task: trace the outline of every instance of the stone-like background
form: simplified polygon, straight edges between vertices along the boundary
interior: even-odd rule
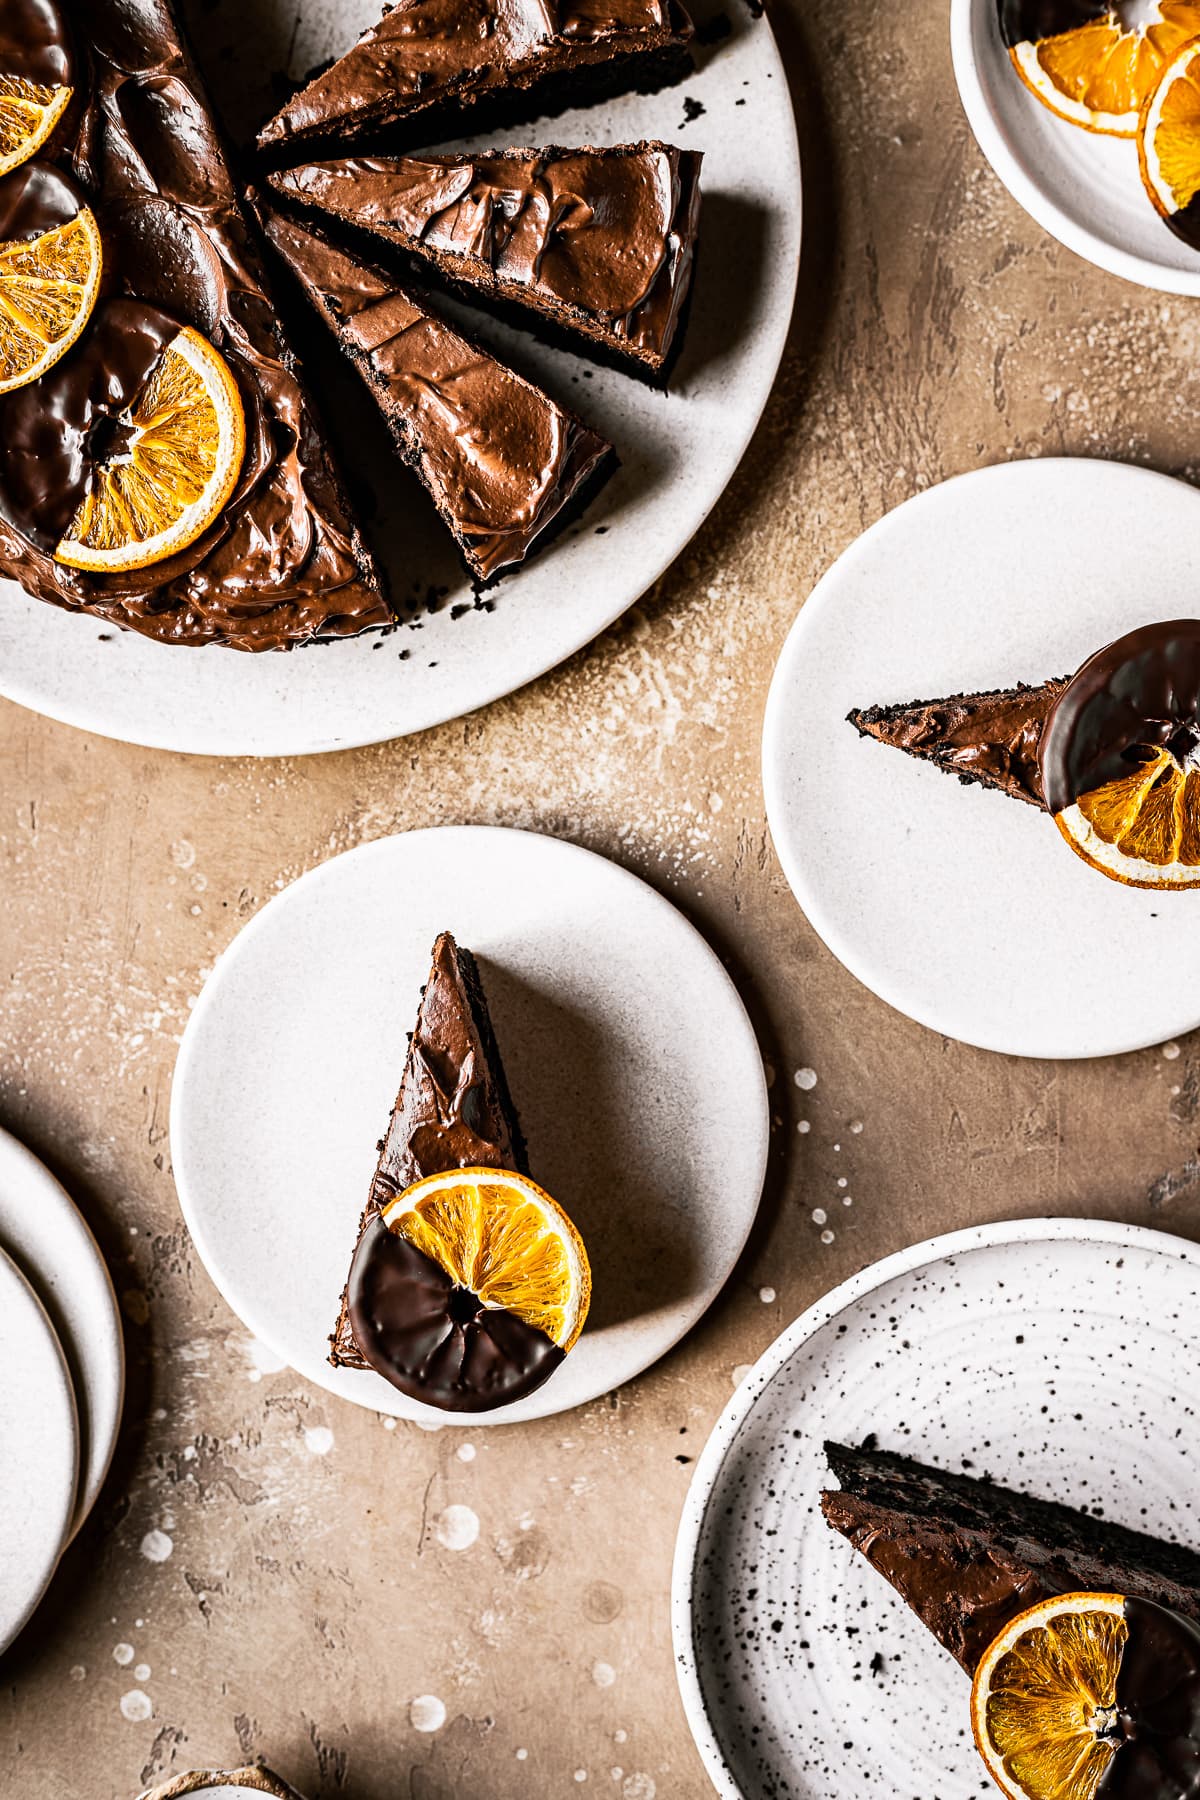
[[[941,1040],[884,1008],[833,962],[789,897],[768,842],[757,769],[761,710],[780,641],[813,582],[866,525],[919,488],[992,460],[1036,454],[1116,455],[1189,476],[1200,437],[1200,307],[1122,285],[1058,249],[1006,197],[974,146],[953,90],[945,0],[918,7],[789,5],[776,16],[802,125],[807,233],[797,316],[776,392],[738,477],[699,538],[622,625],[553,676],[478,715],[403,742],[331,757],[259,764],[173,757],[97,740],[0,704],[0,1118],[61,1174],[103,1241],[123,1299],[131,1375],[126,1425],[109,1487],[32,1626],[0,1664],[0,1792],[14,1800],[127,1800],[143,1783],[190,1764],[265,1756],[315,1800],[525,1800],[596,1789],[632,1800],[699,1798],[708,1790],[676,1697],[668,1619],[669,1560],[692,1461],[742,1369],[817,1294],[864,1264],[927,1234],[988,1218],[1055,1212],[1116,1217],[1193,1234],[1200,1225],[1200,1048],[1192,1041],[1092,1065],[1008,1061]],[[215,1292],[180,1226],[166,1124],[172,1065],[188,1009],[215,957],[258,906],[305,869],[363,840],[416,825],[466,821],[519,825],[564,835],[622,861],[673,898],[723,952],[751,1009],[774,1074],[775,1152],[760,1227],[724,1299],[684,1346],[643,1380],[580,1413],[521,1429],[425,1432],[339,1404],[259,1356]],[[228,18],[196,0],[199,46],[215,87],[232,80]],[[426,1695],[445,1703],[442,1729],[415,1730],[409,1703]]]

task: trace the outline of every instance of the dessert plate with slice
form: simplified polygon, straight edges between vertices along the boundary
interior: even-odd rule
[[[1168,1039],[1200,1024],[1200,832],[1191,819],[1200,731],[1200,621],[1188,618],[1200,581],[1200,493],[1176,480],[1124,465],[1061,459],[1001,465],[965,475],[918,496],[878,522],[844,553],[806,602],[779,657],[764,719],[763,780],[774,845],[797,900],[832,952],[873,992],[920,1023],[966,1042],[1012,1054],[1066,1058],[1118,1053]]]
[[[493,827],[423,830],[376,842],[321,865],[268,904],[222,956],[191,1017],[177,1063],[171,1110],[172,1161],[185,1219],[210,1274],[242,1321],[300,1373],[338,1396],[404,1419],[482,1424],[543,1417],[597,1398],[651,1366],[700,1318],[732,1270],[754,1219],[764,1177],[768,1128],[765,1080],[754,1033],[729,976],[695,929],[653,889],[606,859],[555,839]]]
[[[1200,134],[1189,82],[1159,86],[1178,57],[1176,76],[1187,76],[1190,47],[1200,35],[1200,6],[1189,0],[991,0],[951,0],[951,37],[954,67],[962,104],[981,148],[999,179],[1030,216],[1068,248],[1109,272],[1167,293],[1200,295],[1200,241],[1188,203],[1200,182]]]
[[[995,1791],[972,1743],[971,1671],[996,1694],[996,1667],[1026,1609],[1023,1630],[1061,1619],[1065,1592],[1087,1593],[1090,1616],[1125,1612],[1132,1646],[1146,1619],[1170,1607],[1172,1635],[1193,1646],[1200,1609],[1200,1520],[1189,1456],[1200,1284],[1200,1251],[1185,1240],[1127,1225],[1059,1219],[989,1225],[923,1243],[874,1265],[832,1292],[787,1329],[740,1385],[699,1460],[677,1540],[672,1616],[681,1690],[692,1731],[716,1790],[732,1800],[776,1792],[800,1800],[845,1800],[858,1793],[964,1796]],[[989,1770],[1001,1766],[985,1730]]]

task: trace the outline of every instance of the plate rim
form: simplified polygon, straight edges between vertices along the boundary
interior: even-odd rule
[[[757,1359],[719,1415],[700,1454],[684,1502],[676,1536],[671,1573],[671,1631],[678,1688],[689,1730],[710,1782],[723,1800],[757,1800],[741,1789],[727,1763],[709,1716],[694,1647],[696,1562],[707,1509],[722,1468],[744,1422],[783,1366],[809,1339],[851,1305],[892,1280],[952,1256],[995,1247],[1065,1241],[1145,1251],[1189,1261],[1200,1270],[1200,1245],[1173,1232],[1117,1221],[1048,1214],[1041,1217],[995,1221],[938,1234],[887,1255],[861,1269],[817,1299],[778,1334]]]
[[[731,485],[757,431],[776,386],[795,316],[804,233],[803,173],[795,102],[782,53],[769,18],[762,14],[751,21],[752,29],[765,32],[776,87],[785,95],[781,140],[772,156],[794,194],[790,215],[794,242],[781,264],[778,323],[764,347],[763,362],[769,370],[757,401],[732,439],[733,450],[722,485],[710,495],[684,538],[651,565],[633,572],[624,582],[612,584],[620,603],[609,603],[581,635],[573,634],[545,660],[543,651],[530,658],[530,667],[489,690],[460,707],[451,699],[433,704],[401,728],[382,722],[356,728],[350,708],[344,730],[317,738],[304,733],[302,708],[285,708],[273,726],[270,743],[242,739],[240,718],[215,734],[206,724],[187,731],[186,740],[168,730],[126,728],[119,735],[112,720],[91,711],[89,684],[81,681],[77,696],[51,703],[34,696],[26,683],[6,683],[0,670],[0,697],[52,721],[116,742],[193,756],[243,756],[263,759],[326,754],[392,742],[469,717],[537,682],[595,643],[645,597],[694,540]],[[160,645],[161,654],[248,654],[210,645],[195,647]],[[315,644],[295,647],[301,654],[321,648]],[[324,648],[337,650],[337,640],[326,640]],[[482,651],[478,660],[486,665],[492,659]],[[20,591],[34,605],[48,605]],[[82,631],[87,614],[76,621]],[[553,544],[544,553],[553,557]]]
[[[1193,275],[1108,242],[1065,213],[1025,170],[1009,147],[1003,129],[990,104],[974,52],[973,31],[979,8],[994,4],[994,0],[951,0],[950,31],[952,62],[961,105],[980,149],[999,181],[1033,221],[1066,248],[1107,273],[1155,291],[1183,297],[1200,297],[1200,264]]]
[[[786,800],[779,749],[786,740],[787,716],[785,690],[810,609],[822,610],[831,603],[830,595],[842,565],[885,535],[898,515],[936,505],[945,490],[974,482],[1004,481],[1029,478],[1028,471],[1084,467],[1121,471],[1120,479],[1180,489],[1194,497],[1200,521],[1200,488],[1158,469],[1108,456],[1031,456],[1000,459],[967,469],[918,491],[883,513],[843,548],[820,576],[798,608],[777,653],[763,713],[760,764],[764,803],[772,846],[794,901],[824,946],[856,981],[894,1011],[936,1034],[993,1054],[1057,1061],[1080,1061],[1138,1052],[1194,1030],[1200,1023],[1200,995],[1191,1009],[1147,1036],[1111,1038],[1087,1047],[1057,1045],[1053,1049],[1020,1047],[978,1031],[951,1031],[943,1019],[922,1006],[898,1005],[863,969],[856,949],[848,945],[842,926],[843,912],[818,899],[813,907],[814,889],[804,874],[804,863],[775,823],[785,816]]]
[[[610,857],[549,832],[489,824],[449,824],[387,834],[322,861],[273,896],[246,923],[216,959],[188,1019],[173,1070],[167,1136],[180,1214],[207,1274],[234,1318],[253,1336],[272,1348],[291,1372],[337,1400],[379,1413],[378,1397],[360,1400],[339,1381],[332,1367],[328,1381],[295,1369],[286,1346],[250,1323],[226,1289],[208,1255],[208,1233],[197,1226],[185,1200],[184,1159],[175,1146],[184,1142],[183,1111],[189,1065],[200,1038],[199,1022],[213,1003],[222,968],[236,946],[242,945],[274,905],[302,883],[320,878],[335,865],[393,851],[395,845],[437,834],[439,838],[469,836],[477,843],[481,836],[526,839],[551,847],[549,853],[601,863],[623,883],[633,885],[695,940],[732,1001],[757,1073],[758,1103],[746,1121],[747,1163],[753,1178],[746,1184],[755,1197],[721,1282],[702,1305],[679,1309],[679,1317],[621,1385],[635,1381],[664,1359],[702,1322],[734,1275],[759,1216],[769,1163],[771,1130],[769,1091],[764,1056],[749,1011],[730,973],[706,936],[678,906],[642,877]],[[548,1404],[555,1383],[551,1381],[519,1405],[533,1407],[514,1420],[504,1407],[490,1413],[456,1414],[409,1401],[397,1391],[393,1416],[410,1423],[471,1429],[526,1425],[592,1404],[612,1389],[604,1383],[593,1393],[560,1405]]]

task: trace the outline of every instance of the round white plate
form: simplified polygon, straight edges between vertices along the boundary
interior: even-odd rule
[[[177,1063],[171,1110],[172,1159],[184,1217],[214,1281],[250,1330],[305,1376],[339,1396],[399,1417],[478,1425],[560,1413],[620,1386],[665,1354],[702,1315],[732,1270],[754,1219],[764,1177],[768,1130],[765,1078],[753,1031],[733,984],[710,948],[677,910],[642,881],[601,857],[554,839],[505,829],[462,827],[414,832],[377,842],[327,862],[270,902],[223,955],[190,1020]],[[434,939],[446,928],[478,956],[507,1076],[528,1140],[532,1173],[572,1215],[587,1243],[595,1282],[590,1317],[579,1344],[545,1386],[519,1404],[458,1418],[408,1400],[376,1373],[331,1369],[325,1357],[381,1138],[393,1105]]]
[[[819,1514],[819,1492],[834,1485],[822,1451],[827,1438],[854,1445],[873,1432],[882,1446],[948,1468],[988,1473],[1000,1483],[1079,1506],[1101,1503],[1108,1518],[1200,1548],[1200,1502],[1194,1481],[1192,1411],[1200,1336],[1200,1250],[1182,1239],[1130,1226],[1056,1219],[999,1224],[940,1237],[883,1260],[835,1290],[792,1324],[763,1356],[729,1403],[698,1463],[679,1530],[673,1579],[673,1628],[681,1692],[691,1728],[717,1792],[732,1799],[849,1800],[866,1793],[964,1800],[991,1790],[971,1742],[967,1678],[888,1585]]]
[[[1030,216],[1061,243],[1102,269],[1147,286],[1178,295],[1200,295],[1200,255],[1175,236],[1155,211],[1140,178],[1136,142],[1092,134],[1057,117],[1026,88],[1013,67],[1000,35],[996,0],[952,0],[951,35],[954,69],[964,110],[982,151],[1003,184]]]
[[[353,385],[335,397],[387,530],[382,550],[403,605],[440,589],[436,612],[417,607],[418,626],[282,655],[168,648],[31,600],[12,583],[0,583],[0,693],[47,715],[107,736],[175,751],[282,756],[388,740],[466,713],[528,683],[591,641],[647,590],[697,531],[728,483],[758,423],[784,349],[798,269],[802,209],[798,152],[787,79],[768,23],[720,0],[702,0],[700,19],[724,9],[731,35],[697,51],[695,77],[655,95],[632,95],[520,130],[513,142],[612,143],[654,136],[704,150],[702,240],[686,341],[667,394],[489,321],[481,311],[458,313],[493,346],[611,437],[623,464],[575,526],[489,593],[490,609],[473,609],[471,587],[429,502],[392,453],[376,421],[352,423],[369,404]],[[244,124],[259,123],[272,108],[267,77],[290,53],[293,76],[349,45],[365,25],[378,19],[381,0],[343,0],[322,6],[263,7],[250,29],[242,0],[227,0],[220,12],[198,9],[217,102],[224,105],[221,75],[248,70],[262,86]],[[691,102],[704,110],[685,121]]]
[[[0,1251],[0,1396],[0,1626],[0,1653],[8,1646],[26,1624],[54,1573],[74,1517],[79,1467],[79,1437],[74,1394],[64,1355],[46,1312],[24,1275],[4,1252]]]
[[[72,1534],[77,1531],[95,1503],[110,1465],[119,1430],[124,1390],[124,1354],[119,1312],[108,1270],[94,1237],[70,1197],[40,1161],[16,1139],[0,1129],[0,1245],[24,1271],[47,1310],[69,1367],[78,1405],[81,1446],[81,1477]]]
[[[889,1004],[940,1033],[986,1048],[1029,1057],[1080,1057],[1123,1052],[1172,1037],[1200,1025],[1200,891],[1164,895],[1122,886],[1093,871],[1067,847],[1048,815],[1001,793],[966,787],[935,766],[861,737],[845,718],[851,707],[936,698],[1070,673],[1100,647],[1143,623],[1193,614],[1200,589],[1200,493],[1179,481],[1125,465],[1064,459],[1005,464],[968,474],[918,496],[879,521],[848,549],[809,596],[786,641],[773,678],[764,725],[764,785],[771,832],[787,879],[812,925],[848,970]]]

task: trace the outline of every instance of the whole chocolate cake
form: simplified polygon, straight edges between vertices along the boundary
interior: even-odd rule
[[[654,374],[661,371],[670,353],[690,286],[699,222],[701,155],[654,141],[608,147],[517,149],[470,154],[337,159],[304,164],[270,177],[279,193],[373,234],[435,268],[443,277],[485,297],[521,306]]]
[[[326,237],[258,204],[268,238],[327,321],[375,397],[401,455],[424,483],[476,580],[485,583],[505,568],[521,562],[570,505],[613,460],[612,446],[549,396],[457,332],[383,272],[331,243]]]
[[[64,81],[73,90],[69,108],[36,159],[0,180],[0,221],[10,242],[32,243],[61,224],[66,196],[91,207],[100,230],[104,256],[103,296],[73,347],[43,375],[0,396],[0,570],[40,598],[175,645],[224,644],[246,650],[282,649],[312,638],[347,636],[391,617],[278,316],[256,242],[244,218],[205,96],[168,0],[6,0],[0,32],[0,63]],[[191,328],[225,361],[244,414],[244,447],[231,492],[200,536],[167,558],[117,572],[70,567],[55,553],[105,459],[120,456],[128,412],[181,327]]]

